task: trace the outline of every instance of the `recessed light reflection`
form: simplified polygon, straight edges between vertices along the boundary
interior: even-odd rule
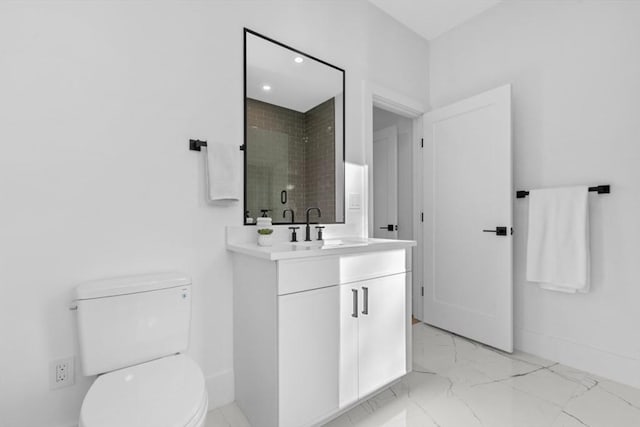
[[[266,85],[266,84],[262,86],[262,89],[265,91],[269,91],[271,90],[271,86],[270,85]]]
[[[294,58],[294,61],[297,63],[301,63],[305,60],[302,57],[298,56]]]

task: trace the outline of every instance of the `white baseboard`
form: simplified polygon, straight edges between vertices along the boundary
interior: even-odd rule
[[[522,329],[516,330],[515,344],[516,348],[522,351],[600,376],[635,387],[640,389],[640,360],[606,351],[558,337],[538,333]]]
[[[205,379],[209,402],[209,410],[211,410],[228,404],[234,401],[234,377],[232,369],[218,373]]]

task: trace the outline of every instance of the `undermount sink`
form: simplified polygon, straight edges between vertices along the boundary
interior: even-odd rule
[[[366,246],[369,244],[367,240],[358,239],[352,238],[354,239],[335,239],[317,240],[311,241],[293,242],[290,244],[297,248],[318,249],[330,249],[352,247],[362,246]]]

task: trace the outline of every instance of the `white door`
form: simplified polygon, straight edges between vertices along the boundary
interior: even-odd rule
[[[324,288],[291,294],[278,297],[279,322],[278,341],[279,379],[279,425],[283,427],[300,427],[314,424],[338,409],[340,322],[339,318],[340,296],[338,286]]]
[[[512,213],[511,88],[507,85],[433,111],[425,115],[424,178],[424,322],[509,352],[513,351],[512,252]]]
[[[359,308],[358,343],[359,364],[358,369],[358,391],[361,398],[405,374],[406,370],[406,274],[397,274],[357,283],[362,293]]]
[[[397,155],[398,135],[396,126],[392,126],[373,133],[373,200],[374,210],[373,214],[374,224],[374,237],[378,238],[397,239],[397,223],[398,190]]]

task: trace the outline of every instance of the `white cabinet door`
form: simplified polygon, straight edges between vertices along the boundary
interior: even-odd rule
[[[406,273],[379,278],[358,283],[360,297],[358,325],[358,385],[359,398],[361,398],[390,382],[406,374]]]
[[[280,427],[298,427],[310,425],[338,410],[338,388],[340,328],[340,287],[334,286],[310,291],[291,294],[278,297],[278,319],[279,423]]]

